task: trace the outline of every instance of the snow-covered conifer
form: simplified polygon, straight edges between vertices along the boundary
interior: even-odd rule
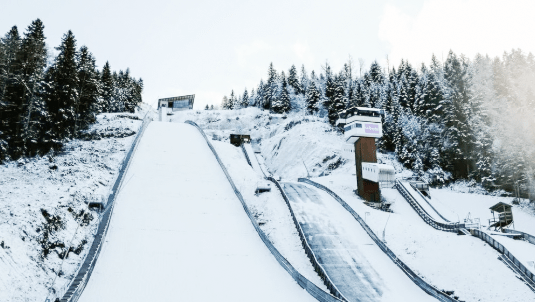
[[[246,88],[241,99],[240,107],[243,108],[247,108],[249,104],[249,97],[247,89]]]
[[[302,94],[301,89],[297,76],[297,71],[295,65],[292,65],[289,71],[288,77],[287,81],[289,86],[293,88],[295,94]]]
[[[316,87],[316,85],[314,81],[310,81],[310,83],[307,90],[306,97],[306,109],[309,114],[314,114],[318,112],[319,110],[320,99],[321,97],[320,93]]]
[[[282,72],[281,77],[281,86],[282,84],[281,90],[280,97],[275,100],[272,104],[271,108],[274,113],[285,113],[290,111],[291,107],[290,102],[290,98],[288,90],[288,85],[284,72]]]

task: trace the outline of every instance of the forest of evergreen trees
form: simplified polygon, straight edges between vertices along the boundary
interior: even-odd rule
[[[141,96],[143,85],[142,79],[137,80],[130,76],[129,71],[112,72],[107,61],[101,71],[97,69],[93,55],[85,45],[77,49],[75,37],[70,30],[63,37],[60,45],[55,48],[58,53],[53,59],[45,43],[44,26],[41,20],[37,19],[28,26],[22,37],[15,25],[0,41],[0,162],[25,156],[41,155],[61,149],[64,140],[75,138],[95,120],[96,114],[103,112],[134,112],[135,107],[142,101]]]
[[[534,93],[535,77],[535,58],[531,53],[526,55],[519,50],[504,53],[501,58],[478,55],[473,59],[450,52],[443,63],[433,56],[429,67],[424,64],[417,69],[403,59],[397,68],[382,68],[377,62],[373,62],[368,70],[362,70],[362,64],[357,75],[351,62],[346,63],[341,71],[335,74],[327,63],[320,74],[308,73],[303,65],[299,75],[294,65],[288,72],[277,73],[272,63],[269,67],[267,81],[261,80],[257,88],[237,96],[233,90],[229,97],[225,96],[221,105],[223,109],[235,109],[254,106],[276,113],[299,111],[326,117],[332,125],[336,122],[338,111],[355,106],[382,108],[387,112],[384,121],[384,137],[377,143],[382,152],[394,152],[400,162],[421,176],[425,173],[439,183],[457,179],[462,179],[481,184],[489,190],[503,189],[516,195],[533,198],[533,181],[535,174],[535,97]]]

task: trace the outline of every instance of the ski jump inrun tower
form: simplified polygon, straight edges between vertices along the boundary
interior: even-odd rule
[[[353,107],[340,112],[336,125],[343,129],[346,143],[353,145],[354,149],[357,181],[357,194],[367,201],[377,203],[381,202],[379,183],[391,183],[395,181],[394,170],[393,166],[382,164],[378,164],[376,151],[375,138],[382,138],[382,117],[385,113],[383,109],[379,109],[359,107]]]

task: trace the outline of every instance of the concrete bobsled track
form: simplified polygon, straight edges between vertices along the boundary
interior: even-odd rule
[[[316,257],[340,292],[350,301],[436,301],[410,280],[373,241],[352,216],[339,203],[326,193],[310,186],[294,183],[284,183],[283,188],[289,199],[294,212]]]
[[[278,263],[260,239],[212,153],[198,130],[186,124],[153,122],[147,128],[125,178],[125,183],[117,199],[106,240],[92,275],[79,301],[295,301],[315,301]]]

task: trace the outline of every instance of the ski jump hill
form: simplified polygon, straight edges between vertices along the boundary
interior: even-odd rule
[[[212,145],[195,123],[175,123],[151,122],[144,131],[131,160],[112,208],[113,212],[96,262],[85,282],[77,283],[81,294],[60,301],[310,301],[453,301],[453,299],[425,282],[396,257],[349,206],[328,189],[321,189],[321,185],[306,181],[277,183],[275,179],[268,177],[280,190],[291,212],[308,257],[331,293],[325,292],[298,273],[286,259],[278,252],[258,226]],[[437,229],[451,232],[449,222],[422,202],[415,200],[412,206],[427,223]],[[247,162],[256,173],[266,176],[266,169],[248,143],[241,147]],[[417,195],[409,190],[408,195],[414,199]],[[451,226],[457,231],[459,225]]]
[[[266,247],[252,225],[217,161],[199,130],[189,124],[151,122],[145,132],[125,177],[125,183],[117,199],[106,238],[92,274],[79,301],[219,301],[223,300],[244,301],[315,301],[313,297],[299,286],[281,266]]]

